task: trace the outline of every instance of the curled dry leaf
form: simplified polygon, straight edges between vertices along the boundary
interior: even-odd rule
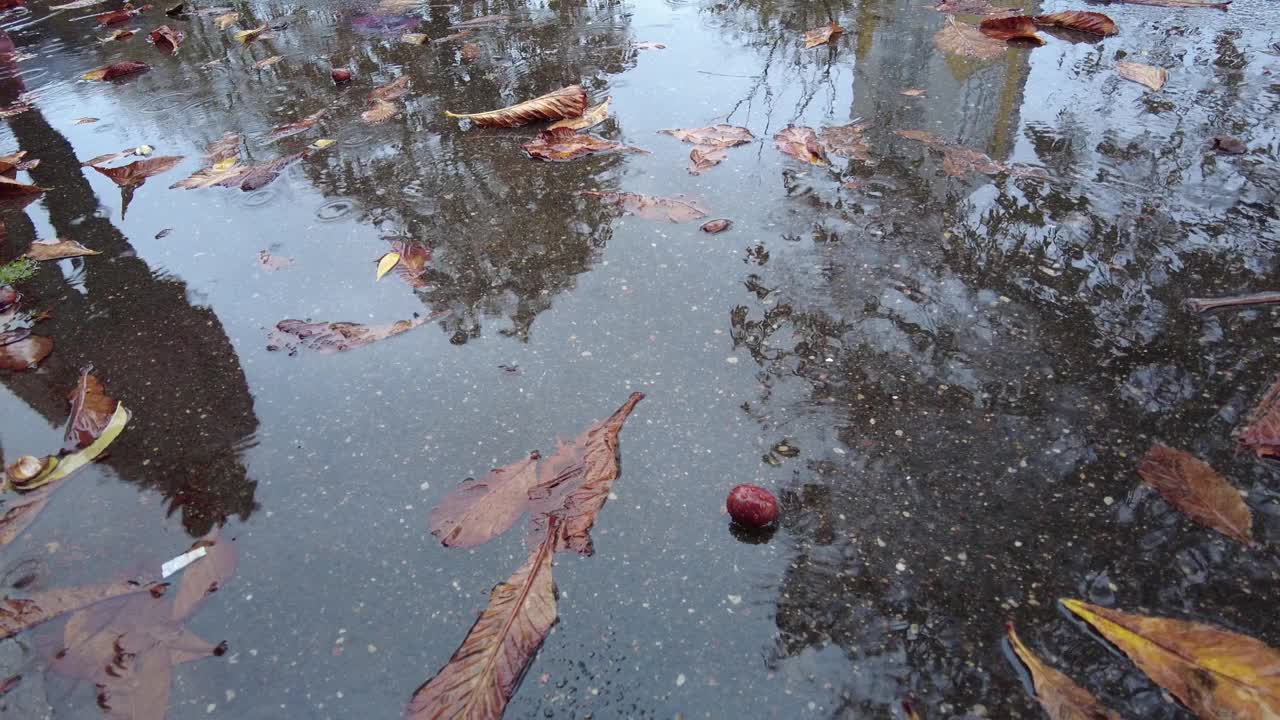
[[[584,90],[579,85],[575,85],[553,91],[537,98],[497,110],[471,114],[462,114],[445,111],[447,117],[466,119],[481,127],[516,127],[543,120],[557,120],[582,116],[587,106],[587,98]]]
[[[0,344],[0,370],[6,370],[18,372],[35,369],[52,350],[54,344],[52,339],[44,336],[29,335],[21,339]]]
[[[552,575],[552,560],[557,533],[548,532],[523,565],[505,581],[494,587],[488,604],[448,663],[433,677],[415,691],[405,712],[406,720],[435,720],[439,718],[467,718],[477,720],[498,720],[557,618],[556,588]]]
[[[619,206],[627,213],[648,219],[669,221],[674,223],[685,222],[703,218],[708,213],[692,203],[682,199],[651,196],[633,193],[610,193],[591,191],[583,191],[581,195],[600,198],[602,202]]]
[[[833,21],[829,26],[810,30],[804,33],[804,49],[811,49],[815,47],[829,43],[832,39],[844,33],[844,28]]]
[[[90,165],[93,169],[109,178],[119,186],[135,186],[143,184],[147,178],[170,170],[182,160],[184,156],[160,156],[136,161],[123,166],[108,168],[104,168],[97,165]]]
[[[828,164],[825,152],[819,143],[815,132],[812,128],[800,126],[788,126],[774,136],[776,146],[782,152],[806,163],[823,166]]]
[[[968,24],[959,22],[949,16],[945,25],[933,36],[933,43],[942,52],[952,55],[979,60],[991,60],[1005,52],[1005,45],[983,34],[980,29]]]
[[[588,109],[579,117],[560,120],[549,126],[547,130],[554,130],[560,128],[567,128],[577,131],[593,128],[608,119],[611,97],[606,97],[601,103]]]
[[[710,234],[716,234],[727,230],[731,228],[733,223],[728,219],[714,219],[703,224],[699,229]]]
[[[78,242],[59,238],[54,240],[34,241],[23,256],[39,261],[54,260],[101,254],[99,251],[90,250]]]
[[[361,114],[361,119],[364,123],[372,125],[383,123],[395,116],[399,111],[399,106],[392,102],[385,100],[377,99],[372,101],[368,109]]]
[[[982,34],[1002,41],[1019,40],[1027,40],[1042,46],[1045,42],[1043,38],[1036,33],[1036,22],[1029,16],[1015,16],[1013,17],[1004,17],[988,18],[981,21],[979,29]]]
[[[1165,69],[1141,63],[1123,61],[1116,64],[1116,71],[1119,76],[1127,80],[1142,84],[1155,91],[1159,91],[1167,82],[1168,74]]]
[[[720,163],[727,155],[727,149],[723,147],[711,146],[696,146],[690,151],[688,172],[693,175],[698,175]]]
[[[1086,690],[1075,683],[1067,676],[1045,663],[1025,646],[1016,633],[1013,624],[1008,624],[1007,636],[1015,654],[1027,668],[1030,674],[1037,699],[1044,708],[1050,720],[1122,720],[1120,715],[1102,705]]]
[[[267,349],[271,351],[286,349],[291,355],[295,354],[299,345],[322,354],[331,354],[357,348],[404,333],[443,316],[443,312],[384,325],[368,325],[346,322],[309,322],[293,319],[283,320],[276,324],[276,329],[270,334]]]
[[[912,88],[900,92],[900,94],[909,97],[917,97],[924,96],[927,92],[926,90],[917,88]]]
[[[127,3],[120,9],[104,13],[98,15],[98,23],[102,26],[107,26],[127,22],[137,15],[151,7],[150,5],[145,5],[140,8],[135,8],[131,3]]]
[[[854,123],[845,126],[829,127],[822,128],[818,134],[821,145],[828,153],[842,157],[862,161],[869,160],[869,148],[863,133],[866,127],[866,123]]]
[[[1239,442],[1246,448],[1253,451],[1258,457],[1267,457],[1276,458],[1280,457],[1280,377],[1272,385],[1250,415],[1247,427],[1239,434]]]
[[[173,29],[166,25],[162,25],[149,33],[148,38],[158,50],[172,54],[176,54],[184,35],[180,32]]]
[[[1067,11],[1036,16],[1032,19],[1037,26],[1063,28],[1103,36],[1115,35],[1119,31],[1113,20],[1106,15],[1098,12],[1076,11]]]
[[[214,21],[220,29],[224,30],[228,28],[239,20],[240,16],[239,12],[229,12],[215,17]]]
[[[144,63],[133,61],[124,61],[93,70],[83,75],[81,79],[93,81],[106,81],[139,73],[149,70],[150,66]]]
[[[540,455],[534,452],[524,459],[506,466],[495,468],[479,480],[469,478],[443,498],[431,512],[428,521],[431,533],[447,547],[473,547],[484,543],[510,529],[526,511],[529,503],[528,493],[538,482],[537,468]]]
[[[577,133],[569,128],[558,128],[542,131],[533,139],[521,146],[531,157],[543,160],[560,162],[584,157],[591,154],[616,151],[624,152],[645,153],[642,149],[624,145],[591,134]]]
[[[343,68],[333,68],[331,71],[331,78],[335,84],[340,84],[348,82],[352,79],[352,73],[350,70]]]
[[[1193,521],[1241,542],[1253,543],[1252,517],[1239,492],[1209,465],[1186,452],[1160,444],[1154,444],[1144,456],[1137,471],[1143,481],[1157,490],[1165,500]]]
[[[1258,640],[1209,625],[1181,620],[1144,616],[1101,607],[1073,599],[1063,599],[1062,605],[1088,623],[1123,652],[1153,681],[1167,690],[1199,718],[1280,718],[1280,652]]]
[[[153,590],[164,586],[131,581],[123,581],[102,585],[54,589],[35,593],[24,599],[5,598],[0,601],[0,639],[7,638],[25,630],[60,616],[109,599]]]
[[[92,374],[92,365],[82,369],[78,385],[69,392],[70,416],[64,436],[64,449],[75,450],[87,447],[103,433],[115,412],[117,404],[116,400],[107,394],[104,386],[98,378]]]
[[[676,129],[665,129],[657,132],[670,135],[684,142],[706,147],[719,147],[728,148],[752,142],[755,138],[748,128],[724,124],[719,124],[700,128]]]

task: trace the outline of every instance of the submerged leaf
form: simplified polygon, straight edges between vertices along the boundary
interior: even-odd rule
[[[239,20],[240,16],[239,12],[229,12],[215,17],[214,21],[220,29],[224,30],[228,28]]]
[[[534,139],[520,145],[524,151],[534,158],[550,161],[567,161],[597,153],[616,151],[645,153],[641,149],[624,145],[590,134],[580,134],[569,128],[562,128],[541,131]]]
[[[19,197],[25,195],[36,195],[45,192],[44,188],[19,182],[6,177],[0,176],[0,198],[8,198]]]
[[[789,126],[774,135],[775,145],[782,152],[806,163],[823,166],[828,164],[825,152],[819,144],[815,131],[811,128],[799,126]]]
[[[700,228],[700,230],[709,234],[717,234],[729,229],[733,224],[731,220],[725,219],[714,219],[703,224]]]
[[[1115,35],[1119,31],[1113,20],[1106,15],[1098,12],[1076,11],[1061,12],[1036,16],[1032,19],[1037,26],[1063,28],[1103,36]]]
[[[665,129],[657,132],[670,135],[684,142],[705,147],[717,147],[728,148],[752,142],[755,138],[748,128],[723,124],[718,124],[699,128],[677,129]]]
[[[948,17],[945,26],[933,36],[934,45],[943,52],[952,55],[979,60],[991,60],[1005,52],[1005,45],[983,34],[980,29],[969,24],[957,22],[954,18]]]
[[[388,101],[397,99],[406,94],[409,88],[409,77],[406,75],[402,75],[386,85],[380,86],[371,91],[370,98],[375,101],[380,100]]]
[[[1159,91],[1167,82],[1168,72],[1162,68],[1135,62],[1117,62],[1116,67],[1116,73],[1125,79],[1142,84],[1155,91]]]
[[[208,160],[215,163],[231,158],[239,157],[239,149],[241,138],[238,134],[227,132],[220,139],[207,145],[204,151],[204,157]]]
[[[491,111],[471,114],[462,114],[445,111],[447,117],[469,119],[479,127],[515,127],[543,120],[557,120],[582,116],[587,106],[586,94],[580,86],[573,85],[512,106]]]
[[[383,123],[395,116],[399,111],[399,106],[387,100],[375,99],[367,110],[361,114],[361,120],[370,125]]]
[[[32,627],[60,616],[109,599],[149,591],[160,586],[137,582],[124,581],[102,585],[54,589],[35,593],[24,599],[3,598],[0,602],[0,639],[7,638]]]
[[[1280,377],[1272,385],[1252,412],[1248,420],[1248,424],[1239,436],[1239,442],[1246,448],[1250,449],[1259,457],[1280,457]]]
[[[480,545],[510,529],[527,510],[529,502],[528,493],[538,483],[537,465],[540,455],[534,451],[525,459],[500,468],[495,468],[479,480],[469,478],[443,498],[431,512],[428,520],[431,534],[439,538],[443,545],[451,547],[471,547]]]
[[[148,37],[156,48],[170,54],[176,54],[184,35],[166,25],[162,25],[149,33]]]
[[[132,61],[124,61],[93,70],[83,75],[81,79],[93,81],[107,81],[117,78],[131,75],[149,70],[150,66],[144,63]]]
[[[1252,543],[1252,517],[1239,492],[1207,464],[1186,452],[1156,443],[1145,453],[1138,471],[1143,481],[1154,488],[1172,505],[1195,522],[1244,543]]]
[[[829,26],[810,30],[804,33],[804,49],[811,49],[820,45],[829,43],[833,38],[843,34],[844,28],[833,21]]]
[[[693,175],[698,175],[720,163],[727,155],[726,147],[708,146],[696,146],[690,151],[688,172]]]
[[[24,256],[39,261],[54,260],[101,254],[99,251],[90,250],[77,241],[60,239],[33,242]]]
[[[578,131],[592,128],[608,119],[611,97],[606,97],[601,103],[587,110],[579,117],[560,120],[549,126],[548,131],[563,127]]]
[[[64,449],[73,450],[87,447],[104,432],[116,410],[117,401],[108,395],[104,386],[98,378],[92,374],[92,365],[82,369],[78,385],[69,392],[68,399],[71,404],[70,415],[64,436]]]
[[[989,37],[1004,41],[1017,40],[1026,40],[1031,41],[1038,45],[1043,45],[1046,41],[1036,33],[1036,24],[1030,16],[1014,16],[1012,17],[1003,17],[989,18],[982,20],[979,26],[980,32]]]
[[[89,165],[95,170],[108,177],[119,186],[124,187],[142,185],[147,178],[167,171],[171,169],[183,160],[183,156],[161,156],[136,161],[120,167],[104,168],[97,165]]]
[[[259,252],[259,266],[265,270],[271,272],[289,267],[295,263],[293,258],[272,255],[266,249]]]
[[[293,319],[281,320],[269,337],[268,351],[286,349],[293,355],[299,345],[322,354],[330,354],[360,347],[404,333],[442,316],[444,312],[431,315],[416,317],[411,320],[402,320],[386,325],[368,325],[346,322],[309,322]]]
[[[1050,720],[1122,720],[1120,715],[1102,705],[1088,692],[1062,673],[1045,663],[1025,646],[1015,632],[1013,624],[1007,626],[1007,635],[1013,651],[1027,668],[1031,676],[1037,699],[1044,708]]]
[[[854,123],[843,126],[821,128],[818,134],[820,142],[825,151],[831,154],[864,162],[869,160],[869,148],[863,133],[866,127],[866,123]]]
[[[610,193],[591,191],[584,191],[582,195],[600,198],[602,202],[617,205],[630,214],[653,220],[665,220],[675,223],[691,221],[705,217],[707,213],[697,206],[683,199],[651,196],[633,193]]]
[[[1063,599],[1062,603],[1069,610],[1083,619],[1123,652],[1156,683],[1163,687],[1200,718],[1224,719],[1280,718],[1280,652],[1255,639],[1209,625],[1174,619],[1143,616],[1101,607],[1073,599]]]
[[[30,335],[20,340],[0,345],[0,370],[6,370],[19,372],[37,368],[44,358],[48,356],[52,350],[54,344],[52,339],[44,336]]]
[[[321,109],[297,121],[276,126],[267,134],[267,142],[273,142],[303,132],[315,126],[326,113],[328,108]]]

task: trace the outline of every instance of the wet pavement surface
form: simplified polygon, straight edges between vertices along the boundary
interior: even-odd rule
[[[800,2],[495,2],[392,8],[336,3],[244,3],[226,31],[208,13],[175,20],[153,7],[127,26],[143,31],[122,42],[83,17],[111,6],[52,12],[35,0],[0,17],[19,54],[0,74],[4,104],[30,92],[32,109],[4,118],[0,149],[41,160],[28,179],[49,192],[6,218],[0,262],[21,255],[33,239],[72,238],[103,254],[46,264],[21,289],[56,348],[36,372],[0,374],[0,444],[7,459],[60,447],[68,392],[87,363],[135,418],[107,457],[61,489],[37,523],[0,553],[6,594],[128,577],[156,567],[217,526],[239,547],[238,571],[187,626],[230,651],[176,668],[168,718],[399,718],[411,693],[449,659],[496,584],[527,556],[520,531],[470,551],[444,548],[427,533],[426,514],[456,483],[575,435],[638,390],[647,394],[621,434],[622,474],[596,525],[594,557],[557,556],[560,619],[507,710],[507,718],[897,717],[909,697],[925,718],[1042,717],[1002,639],[1007,620],[1044,656],[1126,718],[1193,717],[1055,603],[1059,597],[1217,624],[1280,646],[1280,469],[1239,450],[1234,436],[1276,375],[1280,315],[1268,306],[1195,315],[1185,299],[1278,289],[1280,52],[1274,2],[1237,0],[1228,11],[1106,4],[1121,33],[1098,41],[1047,34],[1044,47],[1013,46],[987,61],[944,54],[932,42],[948,17],[919,0]],[[577,82],[614,113],[595,133],[648,151],[544,164],[520,151],[534,129],[470,129],[443,113],[499,108]],[[1246,497],[1259,546],[1248,548],[1192,523],[1138,481],[1137,460],[1156,440],[1191,451],[1221,471]],[[62,636],[54,623],[0,643],[0,675],[24,674],[0,714],[13,717],[98,718],[93,685],[44,671]],[[246,161],[260,163],[333,138],[259,190],[168,188],[206,164],[201,151],[228,131],[244,135]],[[405,334],[336,355],[268,350],[269,333],[281,319],[388,323],[440,315]],[[771,137],[789,124],[822,127],[864,122],[869,158],[813,167],[777,152]],[[720,235],[626,214],[588,191],[682,195],[735,225]],[[657,131],[722,122],[748,127],[757,139],[700,176],[685,171],[690,146]],[[81,161],[144,143],[183,162],[128,194]],[[730,486],[758,482],[779,495],[783,518],[772,535],[735,533],[722,507]],[[1002,172],[949,174],[944,151],[894,133],[922,129],[1005,164]],[[418,288],[393,274],[374,282],[376,259],[402,242],[430,252]],[[387,123],[363,124],[369,92],[404,75],[410,88]],[[407,29],[442,38],[460,21],[495,13],[510,17],[470,28],[471,60],[459,42],[412,46],[396,40]],[[1125,58],[1168,68],[1168,85],[1155,93],[1114,73]],[[112,83],[79,82],[84,71],[122,60],[147,61],[150,72]],[[173,58],[146,44],[145,33],[165,22],[187,34]],[[831,45],[803,51],[801,34],[836,19],[847,29]],[[314,128],[273,142],[269,130],[327,108]],[[1209,138],[1226,133],[1245,142],[1244,154],[1213,151]],[[273,36],[243,46],[230,34],[265,23]],[[273,271],[260,263],[260,251],[294,262]],[[334,85],[330,65],[352,69],[352,82]],[[1023,7],[1029,14],[1082,7],[1048,3]]]

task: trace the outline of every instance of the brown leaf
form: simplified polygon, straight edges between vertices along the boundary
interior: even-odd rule
[[[1280,303],[1280,292],[1264,292],[1244,295],[1215,298],[1189,298],[1184,302],[1192,312],[1200,313],[1224,308],[1239,307],[1261,304],[1275,304]]]
[[[384,100],[377,99],[373,101],[368,109],[361,114],[361,120],[365,123],[370,125],[383,123],[395,116],[399,111],[399,106],[394,103]]]
[[[984,174],[997,174],[1005,169],[1003,165],[994,161],[988,156],[978,151],[963,147],[947,145],[942,148],[944,155],[942,167],[945,174],[954,177],[963,177],[972,172]]]
[[[39,261],[55,260],[100,254],[100,252],[88,249],[77,241],[60,239],[33,242],[24,256]]]
[[[1125,79],[1142,84],[1155,91],[1160,90],[1167,82],[1168,74],[1165,69],[1136,62],[1117,62],[1116,67],[1116,73]]]
[[[239,12],[229,12],[215,17],[214,21],[220,29],[224,30],[228,28],[239,20],[240,16]]]
[[[470,720],[498,720],[557,618],[556,588],[552,575],[552,560],[557,534],[549,532],[521,567],[505,581],[494,587],[488,604],[448,663],[433,677],[416,690],[406,710],[405,720],[436,720],[442,718],[466,718]]]
[[[968,24],[958,22],[949,17],[944,27],[933,36],[934,45],[943,52],[952,55],[980,60],[991,60],[1005,52],[1005,45],[983,34],[978,28]]]
[[[130,3],[126,3],[121,9],[97,15],[100,26],[107,26],[127,22],[142,11],[150,8],[150,5],[146,5],[140,8],[136,8]]]
[[[166,25],[162,25],[151,32],[148,37],[156,48],[164,52],[171,54],[177,54],[181,42],[184,36],[181,32],[175,30]]]
[[[285,167],[306,156],[306,150],[288,155],[285,155],[268,162],[246,167],[243,174],[237,178],[229,178],[216,183],[220,186],[229,187],[239,186],[242,191],[248,192],[260,189],[275,180]]]
[[[111,34],[110,36],[99,38],[100,42],[105,43],[125,40],[135,35],[137,31],[133,29],[120,29]]]
[[[537,484],[529,493],[535,538],[545,531],[556,536],[556,551],[568,549],[588,556],[594,552],[589,532],[620,474],[618,437],[626,420],[637,404],[646,397],[637,391],[608,418],[592,426],[572,441],[559,443],[555,453],[539,463]]]
[[[601,103],[585,111],[580,117],[561,120],[554,123],[548,127],[548,131],[564,127],[577,131],[589,129],[604,122],[609,116],[610,97],[606,97]]]
[[[85,116],[87,117],[82,117],[75,120],[74,124],[78,125],[83,124],[89,124],[94,123],[100,120],[97,118],[89,117]]]
[[[379,100],[388,101],[398,99],[408,92],[410,79],[407,75],[402,75],[391,82],[385,85],[375,88],[370,94],[370,98],[375,101]]]
[[[92,365],[82,369],[78,385],[68,393],[68,399],[71,404],[70,416],[64,436],[64,449],[75,450],[87,447],[103,432],[115,412],[117,404],[115,399],[106,394],[105,386],[92,373]]]
[[[868,145],[863,133],[866,127],[866,123],[855,123],[849,125],[823,128],[819,131],[818,136],[822,146],[828,153],[842,157],[862,161],[869,160]]]
[[[112,168],[103,168],[96,165],[89,165],[95,170],[108,177],[120,187],[135,186],[143,184],[147,178],[167,171],[171,169],[183,160],[183,156],[161,156],[136,161],[126,165]]]
[[[64,614],[113,598],[152,590],[157,585],[135,582],[119,582],[102,585],[53,589],[35,593],[24,599],[3,598],[0,602],[0,639],[8,638],[20,632]]]
[[[1063,605],[1082,618],[1122,651],[1153,681],[1167,690],[1197,716],[1209,720],[1258,720],[1280,717],[1280,652],[1258,640],[1209,625],[1174,619],[1143,616],[1097,606],[1073,599],[1063,599]]]
[[[1015,16],[1011,17],[1004,17],[988,18],[981,21],[979,29],[982,34],[1002,41],[1019,40],[1029,40],[1040,46],[1045,43],[1044,39],[1036,33],[1036,25],[1033,19],[1027,16]]]
[[[1210,143],[1210,148],[1226,154],[1242,154],[1247,152],[1247,145],[1239,139],[1229,135],[1219,135],[1211,138]]]
[[[529,501],[528,494],[537,482],[537,465],[540,455],[534,451],[526,459],[493,470],[478,480],[469,478],[443,498],[429,515],[429,526],[432,534],[439,538],[443,545],[451,547],[471,547],[479,545],[509,530],[526,511]]]
[[[804,49],[811,49],[820,45],[829,43],[833,38],[843,34],[844,28],[833,21],[829,26],[810,30],[804,33]]]
[[[1252,517],[1239,492],[1207,464],[1186,452],[1160,444],[1155,444],[1145,453],[1138,471],[1143,481],[1154,488],[1174,507],[1195,522],[1244,543],[1252,543]]]
[[[542,120],[557,120],[581,116],[587,107],[587,97],[581,86],[573,85],[512,106],[492,111],[470,114],[461,114],[445,111],[447,117],[469,119],[476,125],[482,127],[515,127]]]
[[[241,138],[238,134],[227,132],[220,139],[207,145],[204,151],[204,157],[211,162],[215,163],[232,158],[238,157]]]
[[[901,91],[900,94],[909,97],[919,97],[924,95],[928,92],[926,90],[917,88],[912,88],[905,90]]]
[[[710,234],[716,234],[729,229],[733,224],[731,220],[725,219],[714,219],[703,224],[699,229]]]
[[[636,42],[633,42],[631,47],[636,50],[663,49],[667,48],[664,44],[652,41],[640,41]]]
[[[720,163],[727,155],[727,149],[723,147],[711,146],[695,146],[690,152],[690,164],[687,172],[693,175],[698,175]]]
[[[137,148],[133,147],[117,152],[104,154],[93,158],[89,160],[81,162],[82,167],[103,165],[119,159],[131,156],[137,154]]]
[[[992,5],[986,0],[942,0],[933,8],[937,11],[950,14],[983,15],[1005,15],[1016,14],[1016,11],[1008,8],[999,8]]]
[[[1280,457],[1280,378],[1278,378],[1252,412],[1248,420],[1248,426],[1239,434],[1239,442],[1245,447],[1251,450],[1259,457]]]
[[[44,358],[48,356],[53,348],[53,340],[44,336],[30,335],[23,339],[0,345],[0,370],[23,371],[37,368]]]
[[[220,539],[215,535],[199,541],[192,547],[205,546],[206,555],[184,570],[181,582],[173,600],[173,605],[170,617],[177,621],[183,621],[195,614],[208,597],[220,590],[225,583],[234,575],[237,564],[237,555],[233,541]]]
[[[93,70],[82,76],[83,80],[98,81],[106,81],[143,72],[149,70],[150,66],[144,63],[132,61],[124,61]]]
[[[463,61],[469,63],[477,61],[481,55],[479,48],[474,43],[465,43],[460,50],[460,56]]]
[[[259,251],[259,266],[266,271],[270,272],[290,267],[295,263],[293,258],[278,256],[273,255],[265,250]]]
[[[254,68],[258,70],[263,70],[283,60],[283,56],[279,55],[275,55],[258,61],[254,63]]]
[[[43,510],[61,483],[51,483],[37,490],[7,500],[0,515],[0,547],[8,545],[32,524]]]
[[[1037,26],[1063,28],[1097,35],[1106,36],[1116,34],[1118,30],[1114,22],[1106,15],[1098,12],[1076,11],[1061,12],[1036,16],[1032,19]]]
[[[11,175],[18,169],[23,159],[27,153],[26,151],[19,151],[13,154],[0,157],[0,174],[7,175]]]
[[[788,126],[774,136],[776,146],[782,152],[806,163],[823,166],[828,164],[825,152],[819,144],[815,131],[811,128],[800,126]]]
[[[1210,8],[1223,10],[1227,10],[1232,0],[1219,1],[1215,0],[1117,0],[1124,3],[1186,9],[1199,8]]]
[[[318,122],[327,112],[328,108],[323,108],[295,122],[284,124],[274,127],[267,136],[267,142],[272,142],[301,133],[315,126]]]
[[[1037,699],[1043,707],[1050,720],[1122,720],[1120,715],[1102,705],[1086,690],[1078,685],[1065,675],[1042,661],[1023,644],[1010,623],[1007,627],[1007,636],[1014,652],[1027,668],[1031,676]]]
[[[399,261],[395,267],[395,271],[398,276],[413,288],[418,289],[425,288],[427,284],[422,278],[426,271],[427,263],[432,259],[432,252],[426,245],[415,241],[393,241],[392,246],[392,251],[398,253],[400,257]]]
[[[25,195],[36,195],[46,191],[40,187],[19,182],[6,177],[0,176],[0,198],[10,198]]]
[[[692,221],[706,216],[706,211],[683,199],[658,197],[632,193],[610,193],[590,191],[584,191],[582,195],[600,198],[604,203],[617,205],[630,214],[653,220],[665,220],[675,223]]]
[[[590,134],[580,134],[569,128],[561,128],[541,131],[534,139],[521,145],[522,149],[532,157],[548,161],[567,161],[597,153],[616,151],[645,153],[646,151],[633,147],[624,145]]]
[[[443,312],[385,325],[368,325],[346,322],[306,322],[301,320],[289,319],[280,321],[269,337],[268,351],[286,349],[292,354],[296,353],[298,345],[322,354],[330,354],[357,348],[404,333],[442,316]]]
[[[748,128],[724,124],[719,124],[711,126],[698,128],[678,129],[665,129],[657,132],[670,135],[684,142],[704,147],[717,147],[728,148],[752,142],[755,138]]]
[[[189,189],[205,188],[217,185],[232,184],[242,178],[250,166],[238,165],[233,157],[197,171],[190,176],[171,185],[170,189],[180,188]]]

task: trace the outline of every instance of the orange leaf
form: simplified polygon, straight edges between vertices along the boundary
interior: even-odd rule
[[[395,116],[399,111],[399,106],[392,102],[378,99],[373,101],[369,108],[361,114],[361,120],[365,123],[371,125],[383,123]]]
[[[543,120],[557,120],[582,116],[587,106],[587,98],[584,90],[579,85],[572,85],[515,105],[487,112],[470,114],[460,114],[446,111],[446,116],[454,118],[469,119],[479,127],[516,127]]]
[[[184,158],[180,156],[161,156],[136,161],[123,166],[111,168],[103,168],[97,165],[90,165],[93,169],[108,177],[119,186],[132,186],[142,184],[147,178],[170,170]]]
[[[87,447],[100,435],[110,421],[116,410],[116,400],[108,395],[102,383],[92,373],[92,365],[82,369],[79,384],[67,395],[71,405],[70,416],[64,436],[64,447],[69,450],[74,450]]]
[[[829,43],[833,38],[843,34],[844,28],[833,21],[829,26],[810,30],[804,34],[804,49],[811,49],[820,45]]]
[[[388,101],[398,99],[407,93],[409,86],[409,76],[403,75],[391,82],[385,85],[375,88],[370,94],[370,98],[375,101],[380,100]]]
[[[1032,19],[1036,25],[1044,27],[1057,27],[1104,36],[1114,35],[1119,31],[1113,20],[1103,13],[1082,11],[1066,11],[1057,13],[1036,16]]]
[[[1102,705],[1087,691],[1079,686],[1065,675],[1043,662],[1023,644],[1010,623],[1007,627],[1007,635],[1013,651],[1029,670],[1037,698],[1051,720],[1122,720],[1120,715]]]
[[[1197,458],[1183,451],[1156,443],[1145,453],[1138,471],[1143,481],[1154,488],[1174,507],[1195,522],[1244,543],[1252,543],[1252,517],[1239,492],[1211,467]]]
[[[979,26],[979,30],[985,35],[1002,41],[1017,40],[1028,40],[1042,46],[1045,42],[1036,32],[1036,25],[1033,19],[1027,16],[1015,16],[1013,17],[1001,17],[984,19]]]
[[[720,163],[727,155],[727,150],[723,147],[698,145],[690,151],[688,172],[693,175],[698,175]]]

